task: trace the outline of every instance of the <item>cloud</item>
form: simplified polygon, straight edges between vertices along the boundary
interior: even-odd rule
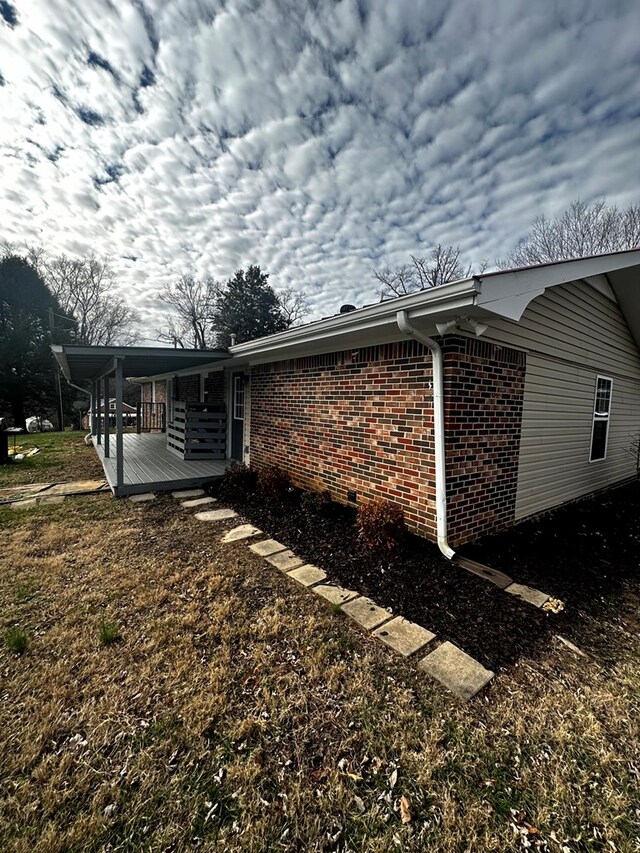
[[[157,295],[165,283],[186,272],[226,279],[238,268],[255,262],[270,273],[274,286],[306,289],[317,317],[333,313],[344,301],[359,304],[376,299],[372,267],[404,262],[410,253],[426,253],[436,242],[460,244],[466,260],[494,259],[506,253],[539,214],[555,215],[577,196],[588,201],[604,196],[622,206],[638,200],[640,10],[635,0],[585,1],[556,6],[515,0],[507,5],[481,0],[322,0],[312,5],[283,0],[113,1],[34,0],[20,9],[0,0],[0,148],[4,164],[0,195],[1,240],[38,242],[55,251],[104,253],[114,257],[122,294],[145,313],[145,334],[151,337],[164,311]]]

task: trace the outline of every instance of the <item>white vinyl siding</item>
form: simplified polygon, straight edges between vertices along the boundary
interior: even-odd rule
[[[640,355],[618,306],[597,290],[586,285],[574,283],[550,289],[531,303],[518,323],[502,320],[490,321],[486,337],[527,351],[527,360],[515,515],[518,520],[630,478],[635,474],[635,460],[629,449],[634,436],[640,431]],[[612,377],[613,381],[606,458],[594,464],[590,462],[596,381],[598,376]]]

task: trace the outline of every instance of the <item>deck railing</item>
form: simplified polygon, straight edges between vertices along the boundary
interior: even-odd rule
[[[212,406],[206,403],[173,402],[173,420],[167,427],[167,449],[186,460],[203,460],[226,459],[226,437],[227,415],[216,406]]]
[[[159,402],[149,402],[137,401],[137,420],[136,418],[137,433],[148,432],[164,432],[166,427],[166,408],[165,403]]]

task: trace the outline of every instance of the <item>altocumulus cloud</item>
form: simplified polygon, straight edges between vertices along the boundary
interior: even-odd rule
[[[334,0],[305,3],[295,0],[81,0],[36,0],[20,5],[0,0],[0,142],[3,166],[0,187],[0,240],[37,242],[54,251],[114,255],[124,295],[144,312],[146,332],[151,334],[162,310],[156,296],[163,284],[184,272],[227,278],[238,267],[255,262],[271,273],[273,285],[306,289],[318,315],[334,312],[343,301],[362,303],[376,298],[371,267],[398,262],[439,242],[460,244],[468,260],[494,259],[506,252],[539,213],[555,214],[576,196],[588,201],[604,196],[624,206],[638,198],[640,135],[640,7],[636,0],[495,3],[490,0]]]

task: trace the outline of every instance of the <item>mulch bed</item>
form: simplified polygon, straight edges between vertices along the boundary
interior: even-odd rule
[[[435,632],[441,640],[450,640],[493,671],[514,664],[520,658],[547,649],[554,633],[561,633],[607,664],[614,662],[629,639],[638,607],[637,585],[640,548],[640,484],[634,483],[578,503],[462,548],[461,553],[511,575],[518,582],[531,585],[565,601],[568,609],[557,615],[543,612],[445,560],[434,544],[410,534],[393,552],[369,551],[359,539],[354,523],[355,509],[332,503],[327,513],[305,514],[300,503],[300,492],[294,490],[281,501],[265,500],[259,493],[237,496],[223,495],[225,501],[270,536],[291,548],[301,558],[322,568],[332,581],[371,597],[376,603]],[[210,488],[217,495],[223,486],[219,481]]]
[[[241,497],[220,494],[221,484],[213,484],[210,490],[267,534],[286,545],[305,561],[320,566],[332,581],[371,597],[378,604],[435,632],[441,640],[449,640],[493,670],[512,663],[525,654],[531,654],[540,643],[546,644],[554,617],[505,593],[492,584],[449,563],[432,543],[411,534],[392,552],[369,551],[359,539],[354,525],[355,511],[349,507],[332,504],[327,514],[305,514],[300,505],[300,492],[294,491],[281,502],[267,501],[259,494]]]

